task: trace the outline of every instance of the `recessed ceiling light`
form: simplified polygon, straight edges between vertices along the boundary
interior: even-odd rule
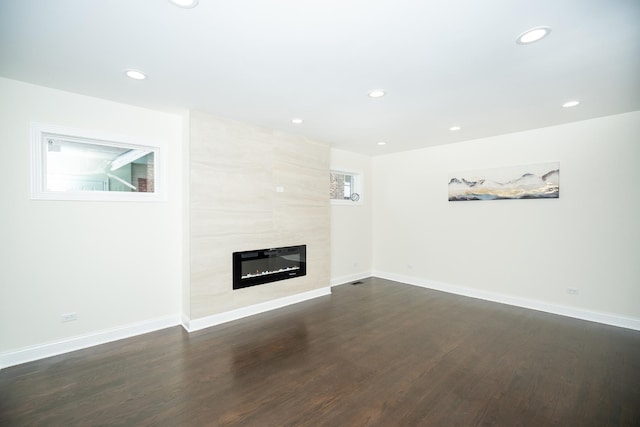
[[[532,28],[526,31],[519,35],[516,41],[519,44],[529,44],[540,40],[545,37],[551,32],[551,28],[542,26],[538,27]]]
[[[378,142],[377,141],[377,145],[381,146],[386,145],[386,142],[382,141]]]
[[[299,118],[293,118],[292,120],[291,118],[291,123],[296,124],[301,124],[303,123],[303,119]]]
[[[381,90],[373,90],[368,93],[368,95],[369,97],[374,98],[379,98],[385,96],[385,91]]]
[[[448,129],[451,131],[457,131],[461,130],[461,126],[453,126]]]
[[[563,104],[562,107],[567,108],[573,107],[579,105],[580,103],[580,101],[576,100],[571,100],[573,101],[568,101]]]
[[[198,0],[169,0],[170,3],[178,7],[187,9],[189,8],[193,8],[198,5]]]
[[[147,76],[143,73],[141,71],[135,70],[127,70],[126,73],[126,75],[130,78],[137,80],[143,80],[147,78]]]

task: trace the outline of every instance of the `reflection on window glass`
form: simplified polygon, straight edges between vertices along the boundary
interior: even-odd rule
[[[155,153],[150,150],[68,140],[57,137],[45,135],[46,147],[46,191],[62,192],[87,191],[131,192],[154,193],[154,177]]]

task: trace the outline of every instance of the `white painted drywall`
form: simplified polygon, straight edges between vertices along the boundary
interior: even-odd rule
[[[330,170],[359,173],[362,180],[362,188],[361,201],[357,203],[337,204],[331,204],[331,284],[336,285],[371,275],[372,239],[372,215],[371,211],[373,194],[371,185],[372,173],[372,157],[337,149],[330,149]],[[327,190],[329,185],[327,176]]]
[[[1,198],[0,245],[0,353],[169,316],[178,316],[181,309],[181,155],[182,119],[178,116],[0,78],[0,148],[2,193]],[[166,202],[125,202],[35,201],[30,199],[29,126],[30,121],[138,138],[158,145],[168,160],[168,197]],[[79,320],[62,324],[61,314],[76,311]]]
[[[373,206],[374,272],[434,281],[467,288],[629,318],[640,319],[640,205],[637,186],[640,181],[640,112],[624,114],[495,137],[376,157],[373,161]],[[450,202],[447,197],[448,173],[551,161],[560,161],[560,199]],[[578,289],[579,295],[568,295],[567,287]]]

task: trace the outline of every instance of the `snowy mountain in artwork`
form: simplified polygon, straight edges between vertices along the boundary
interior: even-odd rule
[[[539,175],[534,173],[526,172],[521,175],[517,178],[502,182],[486,178],[476,178],[470,179],[460,176],[451,178],[448,185],[449,201],[485,200],[518,199],[559,198],[559,168],[557,164],[552,164],[555,168]],[[492,171],[487,171],[485,175],[490,176]]]

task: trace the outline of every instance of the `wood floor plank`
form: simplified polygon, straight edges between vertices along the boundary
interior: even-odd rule
[[[189,334],[177,327],[0,370],[0,426],[166,425],[171,426],[519,426],[640,426],[640,332],[424,289],[371,277],[358,286],[338,286],[331,295]]]

